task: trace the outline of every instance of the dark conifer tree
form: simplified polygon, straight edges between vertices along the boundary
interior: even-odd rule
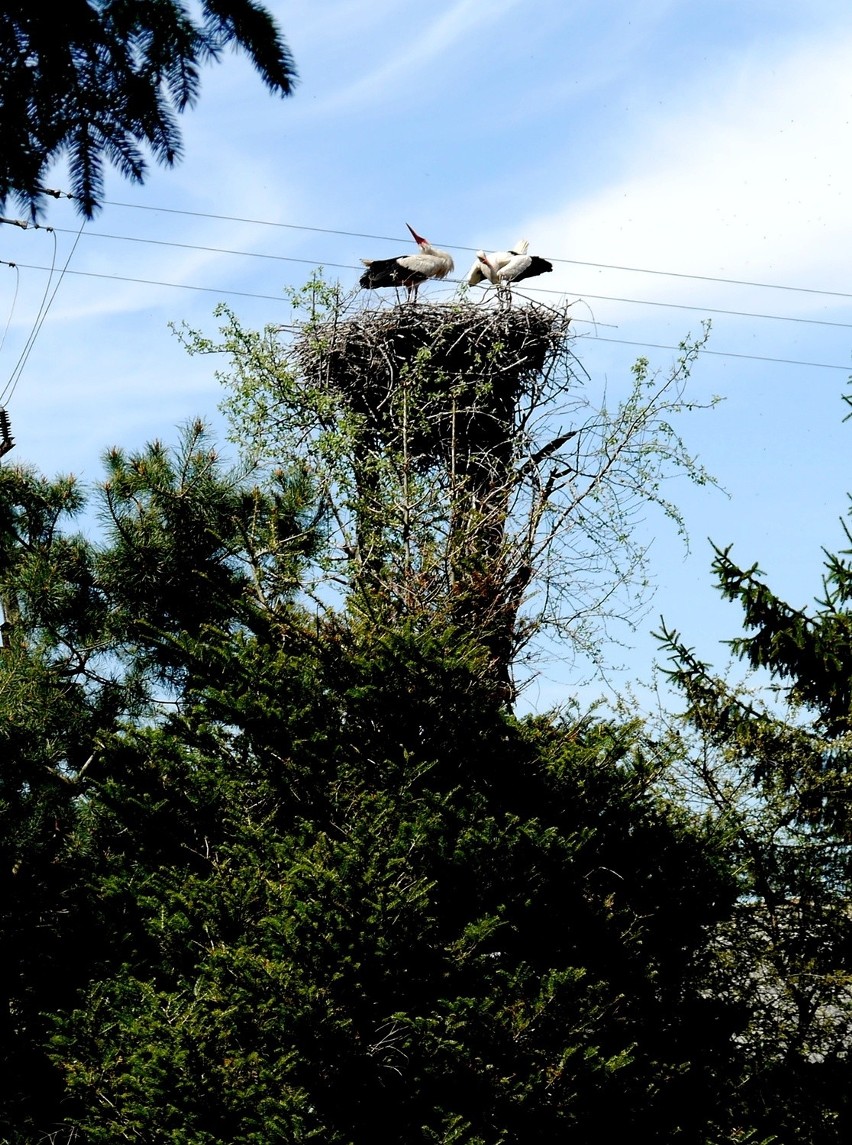
[[[10,1033],[30,1054],[4,1113],[7,1138],[112,1142],[128,1135],[198,1145],[275,1141],[396,1142],[590,1141],[631,1132],[653,1141],[703,1142],[726,1121],[728,1044],[738,1011],[706,993],[703,966],[711,927],[727,916],[736,887],[725,861],[724,838],[660,796],[665,750],[646,741],[640,728],[579,716],[514,719],[475,638],[444,624],[345,622],[329,611],[313,620],[299,599],[300,567],[322,539],[309,485],[299,474],[277,475],[261,487],[223,469],[197,425],[176,452],[154,445],[134,455],[111,452],[104,486],[105,536],[60,578],[49,557],[65,551],[56,528],[42,565],[83,620],[63,643],[57,614],[22,594],[29,548],[21,534],[7,535],[6,601],[18,590],[13,635],[32,648],[43,616],[54,625],[39,647],[47,663],[76,641],[66,681],[79,690],[80,749],[63,768],[69,781],[65,850],[49,857],[63,885],[41,878],[37,917],[7,918],[10,940],[22,934],[63,989],[53,992],[19,960]],[[50,718],[74,726],[55,698],[30,717],[43,730]],[[68,937],[88,940],[89,958],[64,966]],[[17,502],[32,494],[33,478],[18,477]],[[18,680],[22,671],[7,658],[7,677]],[[107,714],[97,704],[108,694],[117,698]],[[29,849],[43,845],[37,822]]]
[[[733,1045],[740,1057],[739,1119],[759,1137],[785,1142],[839,1145],[852,1131],[850,1048],[852,1044],[852,913],[852,864],[850,719],[852,712],[852,569],[849,550],[827,554],[821,594],[811,609],[792,607],[771,590],[757,565],[740,566],[729,549],[716,549],[713,567],[722,595],[741,607],[745,632],[728,643],[770,688],[757,693],[729,684],[699,660],[677,632],[664,627],[661,636],[672,658],[671,676],[686,698],[685,718],[698,739],[692,771],[693,791],[734,832],[734,852],[743,880],[743,891],[737,911],[719,936],[720,967],[714,989],[749,1012],[747,1032]],[[737,972],[730,958],[740,959]]]
[[[59,5],[23,0],[4,0],[0,5],[0,208],[12,197],[36,216],[44,203],[43,181],[51,163],[64,156],[68,158],[73,193],[85,218],[95,215],[103,195],[104,166],[111,163],[125,178],[142,183],[146,173],[146,148],[157,162],[171,166],[182,154],[177,116],[196,103],[200,89],[200,66],[220,59],[227,46],[245,51],[265,85],[274,93],[288,96],[295,82],[295,67],[287,47],[269,12],[254,0],[202,0],[197,14],[182,0],[77,0]]]

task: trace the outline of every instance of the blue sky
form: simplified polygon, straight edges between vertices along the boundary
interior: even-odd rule
[[[135,449],[154,437],[175,442],[178,425],[197,414],[214,421],[221,392],[211,359],[188,358],[168,327],[174,321],[215,333],[214,305],[227,300],[248,326],[287,321],[285,289],[303,282],[317,264],[348,287],[356,284],[362,257],[384,257],[411,248],[405,222],[454,255],[460,275],[477,247],[500,248],[522,236],[556,267],[529,295],[573,299],[590,319],[576,348],[595,387],[617,388],[640,353],[664,371],[678,342],[710,318],[713,334],[690,383],[697,401],[718,393],[724,400],[714,411],[693,413],[677,428],[726,491],[673,486],[669,493],[684,509],[693,543],[689,555],[662,522],[651,522],[656,596],[635,642],[620,680],[647,675],[657,647],[649,635],[661,611],[709,661],[727,663],[722,641],[737,634],[740,616],[711,587],[708,538],[730,545],[741,563],[759,562],[772,586],[795,605],[806,605],[819,590],[823,547],[841,546],[852,438],[841,397],[852,369],[852,10],[846,2],[692,1],[580,4],[567,0],[272,0],[272,9],[295,56],[301,79],[292,99],[274,99],[239,55],[205,70],[199,107],[182,117],[185,158],[174,170],[154,168],[141,189],[109,176],[105,208],[83,229],[68,200],[52,200],[41,231],[0,226],[0,371],[17,446],[5,460],[97,480],[102,451],[113,444]],[[567,659],[547,667],[527,696],[534,705],[556,702],[576,685],[583,668]],[[434,301],[452,296],[456,283],[425,289]],[[60,167],[51,185],[68,188]]]

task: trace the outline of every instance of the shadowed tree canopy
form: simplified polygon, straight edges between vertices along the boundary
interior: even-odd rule
[[[173,1145],[556,1145],[641,1140],[657,1145],[757,1145],[713,1131],[725,1123],[726,1049],[740,1018],[703,990],[708,933],[728,916],[735,889],[719,834],[667,800],[660,785],[669,764],[666,746],[646,741],[637,720],[618,725],[576,712],[519,721],[507,711],[478,640],[442,617],[317,614],[303,578],[328,538],[313,479],[299,464],[272,472],[224,466],[201,423],[190,424],[178,449],[109,450],[96,498],[104,539],[92,544],[72,530],[87,501],[79,483],[0,465],[0,764],[0,1136],[6,1145],[111,1145],[128,1141]]]
[[[713,672],[673,629],[663,626],[660,635],[671,660],[670,677],[684,696],[683,727],[692,746],[682,773],[685,797],[729,829],[743,890],[739,905],[717,936],[719,951],[738,951],[727,973],[710,987],[716,999],[744,1007],[749,1024],[737,1042],[750,1060],[736,1095],[759,1140],[827,1145],[851,1139],[850,1050],[852,1043],[852,832],[849,812],[852,801],[852,563],[852,529],[843,521],[843,548],[837,553],[826,549],[821,592],[810,607],[794,607],[771,589],[758,565],[735,562],[730,547],[716,549],[712,567],[722,596],[742,608],[744,633],[726,642],[757,676],[738,683]]]
[[[200,89],[200,65],[218,61],[227,46],[245,51],[268,89],[283,96],[290,94],[296,79],[295,64],[270,12],[253,0],[204,0],[192,6],[177,0],[68,0],[60,6],[30,0],[4,0],[0,5],[0,209],[12,198],[36,217],[44,201],[43,179],[49,166],[64,155],[69,159],[71,184],[82,215],[91,219],[103,198],[104,163],[113,165],[128,179],[141,184],[147,172],[144,149],[168,167],[181,157],[182,147],[176,116],[196,103]]]

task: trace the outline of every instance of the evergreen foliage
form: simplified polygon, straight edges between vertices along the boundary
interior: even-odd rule
[[[177,116],[197,102],[200,89],[200,66],[219,60],[228,46],[245,51],[263,82],[274,94],[289,95],[295,81],[295,66],[269,11],[254,0],[205,0],[191,6],[180,0],[84,0],[56,6],[22,0],[4,0],[0,5],[0,209],[12,197],[37,217],[46,199],[43,180],[51,163],[67,154],[74,197],[84,218],[93,218],[102,200],[105,162],[114,166],[125,178],[142,183],[146,173],[145,148],[159,162],[170,166],[182,155]]]
[[[100,496],[106,533],[100,545],[63,535],[46,506],[68,490],[21,471],[2,471],[6,489],[4,601],[15,587],[20,604],[1,662],[4,702],[27,677],[15,655],[16,640],[43,677],[58,662],[74,703],[48,696],[29,718],[45,734],[53,721],[64,746],[82,741],[44,773],[46,735],[30,737],[18,710],[4,724],[4,812],[17,828],[18,863],[5,877],[32,898],[4,918],[4,941],[10,953],[10,1094],[2,1108],[8,1140],[227,1142],[309,1141],[518,1142],[533,1134],[544,1142],[639,1131],[652,1140],[701,1140],[705,1125],[722,1119],[724,1044],[737,1015],[703,995],[701,969],[708,925],[725,915],[735,889],[716,836],[657,792],[663,760],[639,729],[579,715],[518,721],[506,711],[477,640],[452,627],[404,622],[392,628],[309,617],[298,597],[299,569],[322,540],[302,477],[280,474],[269,489],[222,468],[199,426],[189,426],[179,450],[112,451]],[[19,524],[29,502],[42,505],[38,583],[57,586],[53,599],[22,593],[34,546]],[[62,832],[44,824],[61,796]],[[63,631],[61,602],[75,601]]]
[[[793,611],[721,549],[715,565],[725,595],[744,604],[748,633],[733,645],[753,666],[773,673],[787,710],[725,685],[667,628],[673,675],[687,699],[687,732],[575,708],[519,719],[508,703],[489,632],[404,577],[433,558],[436,530],[398,531],[401,449],[376,450],[375,504],[388,495],[387,537],[408,542],[371,567],[340,551],[341,505],[358,525],[360,496],[350,463],[365,427],[322,386],[294,377],[275,342],[231,327],[240,379],[232,398],[262,465],[225,466],[200,422],[186,425],[179,446],[108,451],[104,479],[91,495],[71,479],[49,480],[25,468],[0,468],[0,852],[0,951],[5,959],[0,1137],[14,1145],[143,1141],[206,1145],[320,1141],[334,1145],[550,1145],[636,1137],[663,1145],[839,1145],[849,1134],[850,960],[847,685],[849,554],[828,558],[824,597],[814,614]],[[617,437],[623,450],[667,448],[641,362],[633,395],[618,417],[644,419],[648,435]],[[75,531],[82,512],[95,510],[103,528],[96,541]]]
[[[674,631],[663,627],[661,636],[673,662],[670,675],[687,700],[684,716],[694,741],[688,775],[690,797],[700,799],[730,832],[743,886],[738,908],[718,935],[720,961],[714,988],[745,1007],[750,1019],[738,1047],[743,1056],[742,1115],[760,1132],[782,1142],[842,1142],[852,1129],[850,1054],[852,1047],[852,859],[849,810],[852,773],[850,766],[850,553],[826,554],[822,594],[813,610],[793,608],[769,589],[758,566],[739,567],[728,549],[716,549],[713,567],[722,594],[742,608],[745,634],[730,641],[731,648],[754,670],[770,677],[772,688],[764,698],[715,676]]]

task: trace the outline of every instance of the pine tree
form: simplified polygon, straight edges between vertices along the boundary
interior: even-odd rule
[[[67,154],[74,196],[84,217],[92,219],[102,200],[105,162],[114,165],[125,178],[142,183],[147,169],[145,147],[159,163],[172,165],[181,155],[181,139],[176,118],[198,100],[200,64],[218,60],[229,45],[245,52],[264,83],[274,93],[289,95],[295,82],[295,67],[287,47],[268,10],[253,0],[203,0],[197,13],[180,0],[108,0],[51,7],[19,0],[5,0],[0,6],[0,208],[12,197],[37,217],[45,202],[44,178],[51,163]]]
[[[336,657],[292,656],[251,639],[228,652],[217,640],[218,665],[166,725],[120,738],[107,753],[109,781],[92,798],[89,829],[101,848],[91,890],[122,927],[114,970],[94,980],[78,1008],[59,1023],[52,1050],[67,1079],[75,1126],[88,1141],[115,1141],[131,1125],[148,1138],[196,1143],[323,1139],[336,1142],[563,1141],[633,1132],[653,1141],[703,1141],[707,1126],[724,1120],[725,1044],[737,1016],[703,994],[700,967],[707,926],[726,913],[735,887],[714,838],[654,792],[659,761],[645,756],[638,731],[583,719],[517,722],[506,714],[481,670],[477,650],[455,635],[401,632],[376,640],[342,636]]]
[[[3,1115],[13,1122],[36,1106],[49,1107],[61,1089],[47,1061],[45,1051],[50,1012],[67,1007],[86,978],[90,952],[87,931],[93,915],[81,879],[80,841],[76,832],[80,799],[99,733],[112,727],[133,700],[108,673],[101,674],[98,665],[106,607],[96,585],[93,548],[81,537],[66,530],[85,504],[81,488],[71,480],[48,481],[27,470],[0,470],[0,600],[3,616],[0,656],[0,884],[0,952],[3,958],[2,1061],[5,1095]]]
[[[137,457],[111,452],[103,491],[105,516],[112,522],[112,544],[101,547],[65,529],[86,506],[85,494],[72,478],[49,481],[24,468],[0,468],[0,597],[3,610],[3,644],[0,650],[2,871],[3,889],[0,941],[5,958],[4,1061],[7,1095],[2,1114],[9,1126],[53,1115],[63,1085],[45,1057],[51,1015],[64,1010],[102,964],[112,965],[122,947],[121,916],[109,916],[110,893],[93,890],[88,874],[101,845],[93,832],[94,791],[115,783],[104,763],[127,729],[156,727],[163,710],[169,711],[208,654],[202,633],[211,625],[238,635],[255,622],[271,630],[298,582],[299,554],[310,545],[310,530],[300,526],[302,486],[280,481],[263,497],[240,474],[225,474],[198,424],[188,428],[182,448],[172,454],[156,443]],[[245,560],[245,537],[255,537],[252,565]]]
[[[630,1132],[654,1141],[702,1142],[726,1121],[728,1041],[738,1028],[738,1010],[705,993],[708,930],[728,915],[735,890],[720,835],[659,794],[668,759],[639,728],[578,714],[518,720],[507,710],[482,645],[463,629],[414,617],[380,625],[307,609],[301,568],[320,559],[321,519],[301,471],[266,478],[225,470],[199,426],[190,426],[180,448],[109,453],[102,498],[105,534],[60,578],[67,541],[51,518],[39,582],[59,585],[58,599],[91,601],[64,642],[46,596],[22,592],[33,546],[18,527],[9,537],[4,601],[18,595],[12,634],[27,648],[50,619],[42,658],[57,661],[75,644],[66,679],[91,697],[74,770],[65,851],[49,856],[62,886],[43,880],[37,919],[7,920],[9,944],[30,925],[29,948],[49,930],[41,962],[62,987],[57,995],[22,965],[11,1015],[17,1044],[31,1049],[4,1113],[7,1139],[112,1142],[130,1137],[203,1145],[286,1141],[399,1142],[589,1141]],[[65,966],[67,936],[85,936],[88,959]],[[54,698],[29,714],[42,730],[62,711]],[[106,693],[117,698],[109,719],[93,701]],[[82,636],[99,650],[86,656]]]
[[[676,631],[663,627],[661,636],[673,662],[670,675],[686,699],[685,719],[694,741],[689,792],[731,831],[743,883],[740,904],[730,923],[719,930],[715,988],[747,1009],[750,1024],[739,1044],[743,1080],[739,1090],[743,1122],[781,1142],[836,1143],[847,1140],[851,1127],[849,1050],[852,1045],[852,857],[849,806],[852,779],[850,737],[852,646],[850,552],[827,553],[821,595],[812,609],[793,608],[771,591],[757,565],[739,567],[729,549],[717,549],[712,567],[723,597],[741,606],[745,633],[729,642],[734,652],[771,685],[762,692],[728,684],[697,658]]]

